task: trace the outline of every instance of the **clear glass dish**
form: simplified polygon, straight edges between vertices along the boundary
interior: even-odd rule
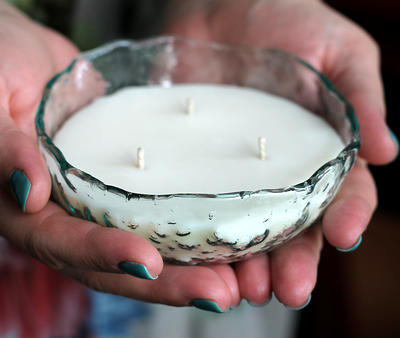
[[[192,264],[236,261],[264,251],[269,251],[293,238],[315,223],[337,192],[346,174],[352,168],[360,143],[358,123],[352,107],[324,75],[302,60],[280,50],[241,46],[233,46],[178,37],[166,36],[138,42],[123,40],[108,44],[82,54],[73,61],[69,67],[49,81],[36,115],[36,125],[38,145],[45,159],[51,176],[53,189],[52,196],[69,214],[109,227],[114,227],[135,233],[146,238],[158,249],[165,260],[181,264]],[[65,120],[98,97],[110,94],[124,87],[131,86],[157,85],[170,86],[175,83],[200,83],[229,84],[254,88],[286,98],[302,106],[325,119],[337,132],[345,145],[339,155],[319,168],[308,180],[294,186],[254,191],[244,191],[215,194],[194,194],[145,195],[126,191],[106,184],[79,169],[72,166],[51,140]]]

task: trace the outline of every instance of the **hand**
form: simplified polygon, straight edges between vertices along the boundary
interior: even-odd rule
[[[71,217],[61,208],[49,200],[51,185],[47,168],[36,145],[34,126],[34,115],[46,83],[55,73],[65,68],[79,51],[63,37],[33,22],[4,2],[0,3],[0,106],[0,235],[19,248],[37,258],[50,267],[80,281],[86,285],[100,291],[112,293],[147,301],[184,306],[197,299],[214,300],[223,310],[240,302],[237,282],[233,269],[228,265],[216,265],[208,267],[186,267],[163,264],[161,257],[157,251],[147,240],[120,230],[103,228],[96,224]],[[10,186],[18,202],[13,201]],[[134,278],[124,272],[143,278]],[[158,280],[146,280],[159,276]]]
[[[0,234],[16,245],[55,269],[81,281],[94,289],[148,301],[183,306],[191,304],[192,300],[201,299],[210,300],[214,310],[225,310],[238,304],[243,297],[254,303],[262,303],[269,298],[272,290],[282,302],[290,306],[299,306],[305,302],[314,285],[321,241],[320,228],[314,227],[311,231],[270,255],[262,255],[241,263],[230,265],[223,264],[204,267],[186,267],[163,264],[161,257],[153,246],[140,237],[119,230],[102,228],[95,224],[68,216],[61,208],[49,201],[50,183],[46,168],[34,141],[33,117],[44,85],[52,75],[66,66],[78,51],[65,39],[53,32],[33,23],[4,3],[0,3],[0,48],[3,61],[0,66],[0,209],[2,217],[0,221]],[[351,204],[366,205],[365,213],[367,220],[375,205],[373,183],[364,164],[360,164],[357,175],[349,174],[347,186],[354,189],[343,189],[337,202],[349,200]],[[354,236],[361,232],[367,223],[360,222],[358,214],[349,209],[353,218],[341,224],[345,236],[332,234],[330,241],[343,248],[349,247],[356,241]],[[22,214],[11,198],[7,184],[10,174],[17,169],[31,184],[23,198],[19,198],[19,205],[26,211]],[[334,203],[325,216],[324,227],[326,233],[333,228],[341,214],[342,207],[338,204],[339,212],[335,212]],[[159,279],[149,280],[135,278],[120,272],[120,262],[133,262],[136,268],[128,272],[137,276],[151,279],[159,275]],[[363,187],[369,194],[361,194],[359,187]],[[290,264],[296,265],[298,269],[292,269]],[[349,233],[347,228],[356,229]]]
[[[184,2],[176,0],[171,5],[166,33],[228,43],[280,48],[289,52],[305,60],[325,74],[353,105],[358,116],[361,128],[362,147],[359,155],[372,164],[385,164],[393,160],[397,153],[397,146],[391,136],[385,121],[385,107],[382,83],[379,70],[379,51],[377,45],[365,31],[318,0],[240,0],[236,1],[224,0],[189,0]]]
[[[362,157],[372,164],[386,164],[393,160],[397,154],[398,149],[385,122],[385,108],[382,84],[379,71],[379,53],[376,43],[359,27],[318,0],[218,0],[184,1],[177,0],[172,2],[167,23],[166,33],[228,43],[280,48],[300,57],[328,76],[334,84],[354,106],[360,123],[362,145],[356,166],[349,174],[339,194],[326,211],[320,227],[315,227],[309,232],[270,254],[251,259],[234,265],[240,296],[256,303],[263,303],[272,290],[282,303],[292,307],[297,307],[305,304],[316,282],[317,268],[323,233],[330,244],[338,248],[347,249],[352,247],[361,240],[361,235],[367,226],[377,203],[376,192],[374,182]]]
[[[147,273],[154,276],[160,273],[163,265],[161,257],[155,248],[144,239],[118,230],[109,231],[95,224],[68,216],[65,211],[49,200],[51,184],[47,168],[37,147],[35,138],[34,117],[44,86],[52,76],[66,67],[79,52],[69,41],[58,34],[31,21],[5,2],[0,1],[0,187],[0,235],[19,248],[27,252],[53,268],[105,292],[116,292],[129,296],[124,290],[133,282],[132,287],[139,287],[137,279],[123,274],[117,264],[128,260],[148,267]],[[140,299],[157,301],[156,293],[144,287]],[[110,275],[121,279],[121,283],[117,283],[119,290],[109,284]],[[11,192],[15,194],[18,204],[13,200]],[[174,297],[169,303],[178,302]]]

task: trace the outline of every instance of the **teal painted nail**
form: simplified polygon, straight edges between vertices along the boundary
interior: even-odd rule
[[[150,280],[154,280],[158,277],[155,277],[151,276],[147,269],[145,265],[129,262],[125,261],[127,262],[121,262],[118,266],[120,270],[132,276],[139,278]]]
[[[397,153],[399,152],[399,148],[400,146],[399,141],[395,134],[394,133],[390,128],[389,130],[390,134],[397,147]]]
[[[9,178],[9,184],[11,188],[13,195],[14,195],[20,209],[24,212],[25,212],[26,202],[28,198],[31,187],[31,183],[30,182],[24,173],[20,170],[14,170],[11,174]]]
[[[216,313],[225,313],[219,308],[218,304],[213,301],[202,299],[196,299],[191,302],[191,305],[199,309]]]
[[[307,300],[304,305],[303,305],[299,307],[292,307],[286,306],[288,309],[296,311],[299,311],[305,308],[310,302],[312,297],[311,294],[310,294]]]
[[[343,249],[337,248],[338,251],[343,252],[345,253],[354,251],[355,250],[359,247],[362,242],[362,236],[360,236],[360,237],[356,244],[352,247],[348,249]]]

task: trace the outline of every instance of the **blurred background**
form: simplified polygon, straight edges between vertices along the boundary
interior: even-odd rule
[[[327,244],[322,255],[317,286],[313,294],[313,300],[308,308],[302,311],[299,337],[333,337],[358,337],[362,338],[377,337],[400,337],[400,294],[399,290],[400,280],[399,248],[400,228],[400,210],[397,204],[396,192],[400,187],[398,176],[400,172],[399,159],[387,166],[371,168],[378,187],[379,203],[378,209],[371,223],[363,237],[363,244],[352,254],[341,254]],[[400,22],[400,2],[396,0],[328,0],[327,3],[359,24],[372,35],[381,47],[382,73],[385,88],[387,109],[387,122],[395,135],[400,135],[400,104],[399,100],[400,82],[400,42],[397,27]]]
[[[322,255],[318,281],[311,304],[301,312],[297,338],[307,337],[344,338],[400,337],[400,294],[399,290],[400,280],[399,248],[400,230],[400,212],[396,195],[400,187],[398,180],[399,170],[399,160],[386,167],[370,167],[378,185],[379,199],[379,207],[368,229],[363,237],[363,243],[357,251],[350,253],[341,253],[326,244]],[[120,7],[113,6],[114,1],[104,1],[88,0],[78,2],[58,0],[15,0],[11,2],[17,5],[32,17],[68,36],[82,49],[88,49],[117,38],[143,38],[157,34],[162,26],[162,14],[166,1],[162,0],[119,0]],[[385,86],[388,117],[388,123],[395,135],[400,135],[400,129],[398,113],[400,109],[399,97],[400,87],[400,44],[397,27],[400,22],[400,2],[396,0],[328,0],[327,3],[359,24],[377,40],[381,48],[382,58],[382,73]]]

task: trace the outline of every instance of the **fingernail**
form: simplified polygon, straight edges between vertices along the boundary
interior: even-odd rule
[[[248,300],[245,300],[249,303],[248,304],[254,307],[262,307],[267,305],[271,302],[272,298],[272,295],[266,302],[259,304],[254,303]]]
[[[348,253],[346,252],[351,252],[355,250],[359,247],[362,242],[362,236],[360,236],[360,237],[356,244],[350,248],[348,249],[343,249],[337,248],[338,251]]]
[[[23,212],[25,212],[26,202],[28,198],[31,187],[31,183],[30,182],[24,173],[20,170],[14,170],[11,174],[9,178],[9,184],[11,188],[13,194],[18,204],[18,205]]]
[[[126,262],[120,262],[118,266],[120,270],[130,275],[138,278],[150,280],[154,280],[157,279],[157,275],[156,277],[151,276],[145,265],[124,261]]]
[[[389,132],[393,140],[397,147],[397,154],[399,151],[399,147],[400,147],[398,138],[396,136],[393,131],[389,128]]]
[[[237,305],[231,306],[229,307],[229,311],[232,311],[239,307],[241,304],[242,300],[240,300],[240,301]]]
[[[299,311],[303,309],[310,303],[312,295],[311,297],[311,294],[310,294],[306,302],[302,306],[298,307],[291,307],[287,306],[285,307],[291,310],[298,311]]]
[[[202,299],[196,299],[191,302],[191,305],[199,309],[216,313],[224,313],[224,311],[222,311],[216,302],[208,300]]]

